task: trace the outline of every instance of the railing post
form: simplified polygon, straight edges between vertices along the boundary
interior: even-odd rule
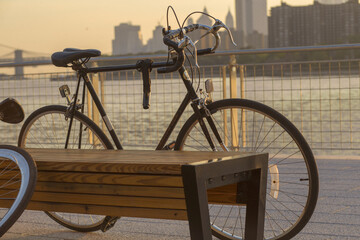
[[[227,68],[228,67],[224,66],[221,69],[222,73],[223,91],[223,99],[226,99],[227,97],[227,80],[226,76]],[[223,122],[225,131],[224,132],[224,142],[225,146],[228,146],[228,137],[227,124],[228,126],[227,117],[227,112],[224,108],[223,115]]]
[[[246,116],[245,111],[243,108],[241,111],[241,121],[242,139],[242,147],[245,148],[246,146]],[[240,84],[241,98],[244,99],[245,99],[245,86],[244,69],[244,65],[241,65],[240,68]]]
[[[235,55],[231,55],[230,58],[229,68],[230,72],[230,98],[237,98],[237,85],[236,81],[237,71],[237,66],[236,59]],[[231,109],[231,137],[232,145],[235,149],[239,147],[239,142],[238,121],[238,110],[236,109]]]

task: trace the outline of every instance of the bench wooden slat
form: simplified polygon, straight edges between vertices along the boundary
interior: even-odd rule
[[[73,172],[58,172],[42,171],[38,171],[37,182],[57,182],[80,183],[103,184],[123,185],[142,186],[155,186],[178,187],[182,187],[182,180],[181,176],[165,175],[139,175],[129,174],[95,173]],[[21,175],[20,175],[18,171],[9,171],[0,175],[0,180],[13,179],[19,179]]]
[[[37,165],[39,171],[65,171],[88,172],[102,172],[127,173],[154,174],[181,175],[181,165],[194,163],[229,156],[234,156],[234,152],[193,152],[159,151],[129,151],[107,150],[80,150],[48,149],[26,149],[36,161]],[[245,153],[236,153],[243,156]],[[57,156],[55,158],[48,156]]]
[[[90,194],[69,193],[57,192],[35,192],[32,197],[31,201],[63,203],[85,204],[98,205],[110,206],[131,207],[151,208],[172,209],[180,209],[185,210],[186,208],[185,199],[173,198],[166,198],[142,197],[125,196]],[[18,192],[19,191],[11,191],[0,189],[0,195],[3,198],[15,198]]]
[[[36,195],[38,192],[63,193],[68,193],[91,194],[105,195],[126,196],[140,197],[171,198],[184,199],[185,197],[183,188],[157,187],[129,186],[110,185],[98,184],[86,184],[66,183],[44,182],[38,182],[35,189]],[[236,204],[236,186],[231,185],[213,189],[208,189],[208,199],[210,203],[232,204]],[[18,184],[14,184],[2,189],[18,189],[19,183]],[[0,185],[4,183],[4,180],[0,181]],[[85,198],[87,196],[80,196]]]
[[[35,192],[32,198],[32,201],[56,202],[61,203],[87,204],[92,205],[114,206],[127,207],[155,208],[170,209],[186,209],[185,199],[158,198],[144,197],[133,197],[121,196],[103,195],[87,194],[65,193],[43,192]]]
[[[163,187],[134,186],[125,186],[102,184],[90,184],[68,183],[46,182],[37,182],[35,189],[35,192],[58,192],[69,193],[100,194],[111,195],[134,196],[154,197],[177,198],[184,198],[184,192],[183,188]],[[8,186],[2,189],[18,189],[20,183],[16,183]],[[0,185],[4,185],[6,180],[0,180]]]
[[[98,215],[104,215],[124,217],[156,218],[161,219],[183,220],[187,220],[187,214],[186,210],[168,209],[141,208],[110,206],[96,205],[82,204],[45,202],[31,201],[26,208],[29,210],[34,210],[56,212],[64,212],[64,208],[69,213],[91,214]],[[0,200],[0,205],[6,207],[10,206],[10,201]]]
[[[181,198],[184,198],[184,192],[183,188],[161,187],[134,186],[105,185],[103,184],[100,185],[90,184],[62,183],[46,182],[38,182],[35,191],[39,191],[50,192],[55,189],[59,192],[73,192],[84,193],[103,194],[114,195],[133,196],[156,197]]]
[[[138,175],[122,174],[94,173],[60,172],[56,172],[38,171],[38,182],[58,182],[81,183],[104,184],[124,185],[143,186],[154,186],[177,187],[182,187],[183,185],[181,176],[154,175]]]
[[[116,163],[145,164],[149,163],[154,164],[178,164],[182,165],[186,164],[195,163],[228,156],[234,156],[233,152],[203,152],[181,151],[156,151],[150,150],[146,151],[130,150],[89,150],[80,150],[48,149],[42,149],[26,149],[37,161],[56,162],[60,160],[63,162],[86,162],[90,163],[94,162],[97,163],[101,162],[108,163]],[[49,158],[49,153],[58,158]],[[242,155],[247,155],[239,152],[235,154]],[[106,154],[103,153],[106,151]]]
[[[122,163],[121,165],[117,164],[109,163],[88,163],[66,162],[67,163],[59,162],[38,162],[38,171],[58,171],[81,172],[106,172],[113,173],[148,174],[153,174],[176,175],[181,175],[181,169],[180,165],[153,164],[135,164],[137,165],[132,164]]]

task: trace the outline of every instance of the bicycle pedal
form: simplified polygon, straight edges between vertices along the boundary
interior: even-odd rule
[[[114,227],[114,226],[116,222],[119,218],[120,217],[114,217],[106,216],[103,223],[102,222],[101,231],[104,232],[105,232],[109,230],[113,227]]]
[[[170,150],[174,149],[175,145],[175,141],[172,142],[165,146],[162,150]]]

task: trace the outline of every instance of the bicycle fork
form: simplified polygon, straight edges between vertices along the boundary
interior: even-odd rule
[[[204,110],[203,112],[199,109],[197,104],[193,102],[191,105],[194,111],[197,115],[199,124],[205,136],[207,141],[211,147],[212,151],[217,151],[216,147],[211,136],[209,131],[206,125],[204,119],[204,115],[206,119],[208,124],[216,139],[219,144],[224,151],[229,151],[228,149],[223,142],[223,141],[219,133],[209,110],[208,110],[205,105],[203,109]]]
[[[204,121],[204,115],[216,139],[221,147],[224,151],[229,151],[223,142],[223,141],[216,127],[213,119],[212,119],[210,111],[206,108],[205,102],[200,101],[200,100],[195,91],[190,80],[190,77],[187,71],[184,67],[183,67],[179,69],[179,71],[180,75],[190,95],[192,101],[191,106],[196,114],[201,128],[212,150],[213,151],[217,151],[216,147],[211,136],[209,131]]]

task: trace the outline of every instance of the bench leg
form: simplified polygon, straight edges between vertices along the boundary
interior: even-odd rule
[[[184,189],[186,201],[188,221],[189,221],[190,235],[192,240],[207,240],[212,239],[212,235],[210,225],[210,221],[208,205],[207,192],[205,181],[200,179],[196,177],[196,169],[192,167],[184,168],[183,166],[183,179]]]
[[[231,168],[239,168],[240,170],[232,169],[236,172],[244,172],[251,173],[250,177],[245,180],[240,177],[231,179],[226,177],[220,176],[216,169],[204,167],[197,167],[190,165],[182,165],[182,171],[184,189],[191,239],[194,240],[208,240],[212,239],[207,193],[207,179],[215,177],[221,179],[221,181],[214,181],[211,185],[214,187],[222,186],[244,181],[248,182],[247,199],[245,226],[245,240],[263,240],[264,230],[265,205],[266,201],[267,169],[267,161],[262,161],[258,167],[243,167],[248,170],[241,171],[241,167],[230,165],[224,167]],[[253,168],[258,170],[249,170]],[[234,176],[234,174],[229,175]]]
[[[251,180],[249,182],[248,193],[248,200],[246,208],[245,236],[245,239],[259,240],[263,240],[264,228],[265,206],[266,198],[266,194],[267,168],[265,171],[257,170],[252,172]]]

